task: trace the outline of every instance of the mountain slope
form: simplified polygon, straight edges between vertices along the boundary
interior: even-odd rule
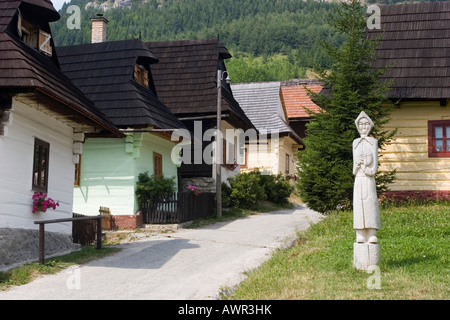
[[[101,12],[109,20],[107,41],[140,38],[144,41],[162,41],[169,40],[218,38],[233,53],[234,57],[226,65],[238,75],[234,82],[274,80],[287,80],[293,78],[305,77],[306,69],[314,66],[329,67],[330,61],[324,54],[319,44],[320,39],[339,45],[343,38],[327,25],[327,16],[336,9],[337,3],[303,0],[108,0],[73,0],[63,6],[60,12],[62,18],[52,26],[56,44],[59,46],[86,43],[90,42],[91,25],[90,18]],[[69,5],[78,5],[81,10],[81,29],[69,29],[66,22],[70,19],[72,12],[66,12]]]

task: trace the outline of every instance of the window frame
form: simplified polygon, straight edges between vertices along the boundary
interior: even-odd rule
[[[80,187],[81,185],[81,160],[82,156],[80,153],[78,156],[79,158],[78,163],[75,164],[74,182],[74,186],[76,187]]]
[[[450,146],[447,146],[447,142],[450,138],[450,132],[446,132],[446,127],[450,127],[450,120],[429,120],[428,123],[428,156],[431,158],[442,157],[446,157],[450,158],[450,150],[445,150]],[[435,151],[435,127],[443,127],[443,138],[442,136],[443,142],[444,151]]]
[[[163,156],[160,154],[156,152],[153,152],[153,166],[154,176],[158,177],[163,176]],[[160,165],[158,166],[157,164],[159,163]]]
[[[288,154],[286,154],[285,159],[285,173],[288,174],[289,174],[290,170],[290,155]]]
[[[50,148],[50,144],[47,142],[39,139],[35,137],[34,143],[33,154],[32,182],[32,191],[47,193],[48,192],[49,168]],[[36,157],[37,150],[38,146],[40,148],[38,152],[38,157]],[[45,166],[42,166],[42,160],[45,160]],[[45,156],[43,150],[47,150]],[[43,184],[38,182],[43,180]],[[41,174],[43,173],[44,177],[42,178]]]

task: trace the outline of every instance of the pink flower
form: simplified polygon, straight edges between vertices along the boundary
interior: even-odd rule
[[[39,193],[35,192],[33,196],[32,195],[33,203],[33,211],[31,212],[36,213],[36,211],[39,211],[46,212],[47,209],[51,207],[55,210],[57,205],[58,206],[59,206],[59,202],[55,202],[52,198],[47,198],[47,194],[45,194],[41,192]]]

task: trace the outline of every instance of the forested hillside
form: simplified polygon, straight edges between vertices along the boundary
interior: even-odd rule
[[[63,6],[60,12],[62,18],[52,26],[57,46],[86,43],[90,41],[91,26],[90,18],[101,12],[109,20],[107,36],[108,41],[128,39],[141,37],[143,41],[219,38],[235,57],[226,62],[235,82],[282,80],[307,77],[306,70],[316,65],[328,67],[330,62],[319,45],[319,39],[338,44],[342,41],[342,37],[334,32],[326,23],[328,14],[334,10],[338,4],[334,3],[305,0],[137,0],[119,1],[124,6],[103,11],[95,5],[103,4],[114,6],[114,1],[96,0],[73,0]],[[81,29],[69,29],[66,22],[73,12],[66,13],[69,4],[79,6],[81,10]]]

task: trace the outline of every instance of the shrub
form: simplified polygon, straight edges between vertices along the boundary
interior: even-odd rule
[[[242,173],[234,177],[229,179],[230,186],[222,183],[222,198],[224,204],[229,204],[234,207],[245,209],[256,209],[258,201],[266,199],[277,204],[282,204],[287,203],[289,197],[294,190],[294,186],[284,179],[283,175],[264,175],[259,171],[258,170],[248,173]]]
[[[284,204],[288,202],[288,199],[295,188],[292,184],[288,181],[280,174],[276,175],[261,175],[263,186],[268,200],[277,204]]]
[[[232,189],[231,188],[227,183],[223,182],[222,183],[222,203],[224,207],[228,207],[231,206],[231,199],[230,197]]]
[[[154,175],[150,176],[148,172],[139,174],[135,192],[139,205],[141,206],[146,203],[150,203],[154,202],[157,198],[164,195],[173,194],[176,190],[176,186],[175,177],[167,178],[163,176],[156,176]]]
[[[265,200],[266,196],[264,188],[261,182],[261,174],[254,172],[248,173],[241,173],[236,176],[229,179],[230,186],[231,188],[231,192],[229,196],[230,200],[230,204],[234,207],[245,209],[256,209],[259,200]]]

